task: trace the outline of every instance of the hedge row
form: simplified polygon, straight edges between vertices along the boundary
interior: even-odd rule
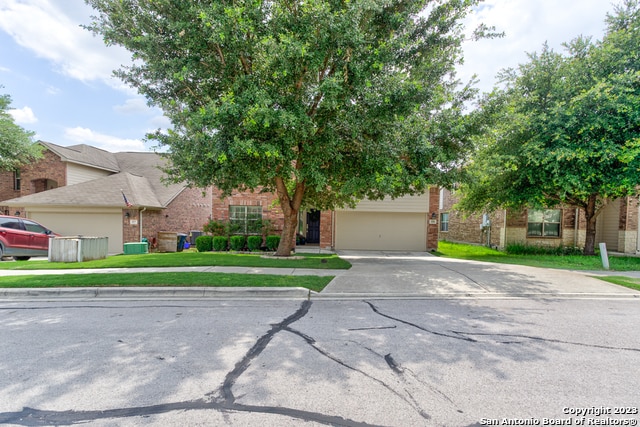
[[[262,236],[250,236],[246,237],[241,235],[235,235],[228,238],[224,236],[217,236],[203,235],[196,238],[195,244],[198,252],[219,251],[225,251],[229,250],[236,251],[242,251],[246,250],[255,251],[262,249]],[[275,251],[280,243],[280,236],[274,235],[266,236],[265,246],[267,251]]]

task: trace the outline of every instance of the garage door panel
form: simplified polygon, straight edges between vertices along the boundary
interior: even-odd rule
[[[108,237],[108,251],[110,254],[121,253],[123,246],[121,214],[115,214],[91,213],[45,212],[32,212],[30,217],[58,234],[65,236],[71,236],[80,235],[92,237]]]
[[[421,213],[354,212],[346,211],[336,212],[336,240],[335,244],[337,249],[366,250],[381,250],[426,251],[426,215]]]

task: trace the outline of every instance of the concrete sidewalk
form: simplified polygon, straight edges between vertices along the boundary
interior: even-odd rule
[[[353,264],[351,270],[325,270],[286,268],[200,267],[47,270],[16,271],[10,270],[0,271],[3,276],[50,274],[126,273],[198,272],[283,275],[298,276],[310,275],[335,277],[321,293],[316,293],[303,288],[252,288],[168,287],[58,288],[0,289],[0,298],[6,299],[29,298],[244,298],[314,298],[321,299],[404,298],[636,298],[640,299],[640,292],[608,283],[589,276],[621,275],[640,278],[640,272],[571,271],[479,262],[436,257],[426,252],[339,251],[339,255]]]

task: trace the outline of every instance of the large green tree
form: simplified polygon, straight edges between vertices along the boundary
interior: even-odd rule
[[[32,138],[34,133],[27,131],[15,123],[13,118],[9,113],[11,102],[10,95],[0,95],[0,171],[13,171],[30,162],[41,157],[41,146],[35,143]]]
[[[167,148],[172,166],[167,170],[171,179],[201,187],[213,185],[228,193],[235,189],[276,192],[285,218],[278,255],[290,255],[300,208],[328,209],[353,204],[363,198],[376,199],[426,191],[427,185],[451,182],[473,123],[465,119],[464,105],[473,93],[468,86],[461,88],[452,73],[461,59],[462,28],[459,22],[479,0],[126,0],[85,0],[98,12],[90,28],[109,44],[120,44],[132,52],[134,63],[116,73],[163,110],[174,126],[167,133],[157,132],[148,136]]]
[[[461,190],[463,198],[459,206],[466,211],[492,210],[499,207],[553,207],[564,203],[583,208],[587,220],[584,254],[594,254],[596,218],[606,204],[615,198],[638,194],[640,182],[640,32],[640,14],[637,0],[627,0],[607,16],[607,31],[602,40],[594,43],[590,39],[581,37],[566,44],[566,54],[559,54],[545,46],[539,54],[530,54],[528,62],[502,74],[504,87],[493,91],[483,102],[482,111],[490,124],[479,140],[478,150],[468,168],[469,181]]]

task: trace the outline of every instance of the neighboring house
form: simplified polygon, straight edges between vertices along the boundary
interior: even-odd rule
[[[32,218],[62,235],[109,236],[109,253],[121,253],[125,242],[136,242],[145,237],[153,244],[161,231],[188,233],[193,230],[201,230],[210,219],[245,223],[265,219],[271,220],[276,231],[282,230],[283,216],[276,197],[273,193],[251,192],[234,192],[231,196],[222,198],[218,189],[197,189],[178,184],[164,185],[161,167],[163,158],[155,153],[141,152],[112,153],[86,145],[65,147],[46,142],[40,142],[45,148],[43,159],[25,167],[17,173],[0,173],[0,212]],[[434,187],[424,194],[380,201],[363,201],[354,208],[331,211],[310,210],[302,212],[299,217],[299,234],[305,238],[306,244],[331,249],[425,251],[437,249],[439,190]],[[124,196],[131,205],[126,206]]]
[[[0,210],[4,213],[30,217],[62,235],[109,236],[109,253],[122,253],[123,243],[140,241],[143,236],[153,243],[160,231],[187,233],[191,230],[201,230],[211,215],[212,189],[194,189],[178,184],[165,185],[162,181],[163,173],[160,168],[164,161],[157,153],[135,152],[112,153],[86,145],[64,147],[46,142],[40,142],[45,148],[44,159],[22,168],[18,173],[7,172],[0,174]],[[125,196],[131,206],[125,205]]]
[[[510,244],[522,244],[552,247],[563,246],[584,248],[586,223],[583,210],[568,206],[545,210],[525,209],[519,212],[500,210],[487,214],[466,216],[453,208],[458,199],[450,190],[442,189],[440,196],[440,223],[439,240],[487,245],[503,249]],[[638,198],[626,197],[609,202],[597,218],[596,243],[606,243],[607,251],[631,254],[640,253],[640,204]]]

